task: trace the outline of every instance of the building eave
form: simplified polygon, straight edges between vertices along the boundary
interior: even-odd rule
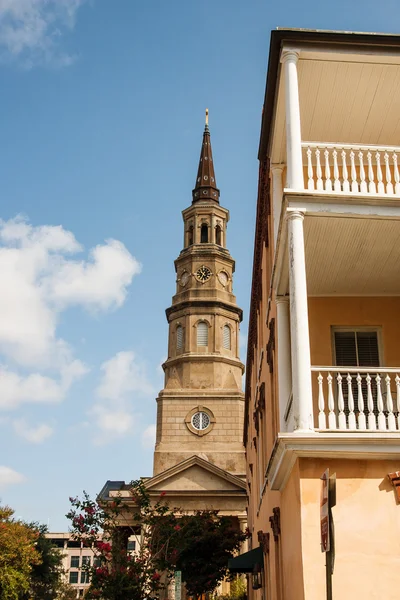
[[[398,460],[400,449],[400,432],[357,432],[353,433],[341,432],[311,432],[289,434],[284,433],[278,434],[275,444],[266,472],[266,478],[271,489],[282,491],[285,487],[297,458],[313,458],[359,460]]]

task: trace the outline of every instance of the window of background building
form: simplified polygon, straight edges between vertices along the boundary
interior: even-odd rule
[[[101,565],[101,561],[100,557],[95,557],[93,563],[95,567],[100,567]]]
[[[70,567],[73,568],[79,568],[80,564],[80,557],[78,556],[71,556],[71,562]]]
[[[82,566],[90,566],[91,562],[91,557],[89,556],[83,556],[82,559]]]
[[[136,542],[134,541],[128,541],[127,550],[130,551],[135,551],[136,547]]]
[[[80,583],[83,584],[88,584],[89,582],[89,572],[85,571],[82,571],[81,574]]]
[[[79,575],[78,571],[71,571],[69,574],[69,583],[72,584],[77,584],[78,582],[78,575]]]

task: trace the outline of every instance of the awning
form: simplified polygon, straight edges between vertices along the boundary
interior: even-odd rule
[[[261,568],[263,565],[263,551],[261,547],[258,547],[254,549],[230,559],[229,558],[228,564],[228,568],[231,572],[242,573],[252,573],[256,564],[259,564]]]

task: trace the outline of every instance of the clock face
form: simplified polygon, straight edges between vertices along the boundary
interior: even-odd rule
[[[187,283],[189,279],[190,276],[188,272],[186,271],[184,271],[180,277],[179,281],[180,285],[184,287]]]
[[[211,271],[208,267],[203,265],[196,272],[196,276],[197,280],[203,283],[209,279],[210,279],[211,275],[212,275]]]

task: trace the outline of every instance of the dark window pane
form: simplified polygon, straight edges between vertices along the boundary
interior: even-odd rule
[[[84,584],[89,583],[89,573],[86,571],[82,571],[81,574],[81,584]]]
[[[78,583],[78,571],[74,571],[76,572],[70,572],[69,575],[69,583],[74,584]]]
[[[377,332],[356,332],[357,339],[358,361],[358,366],[366,366],[364,367],[373,366],[379,366],[379,356],[378,347]]]
[[[80,560],[79,556],[71,556],[71,562],[70,567],[73,568],[79,568],[80,564]]]
[[[83,556],[82,559],[82,566],[87,565],[89,565],[90,567],[91,561],[91,557],[89,556]]]
[[[128,541],[128,543],[127,550],[130,551],[134,551],[136,546],[136,542],[134,541]]]
[[[357,366],[357,360],[356,339],[355,332],[348,332],[336,331],[334,335],[335,335],[336,364],[346,366]]]

